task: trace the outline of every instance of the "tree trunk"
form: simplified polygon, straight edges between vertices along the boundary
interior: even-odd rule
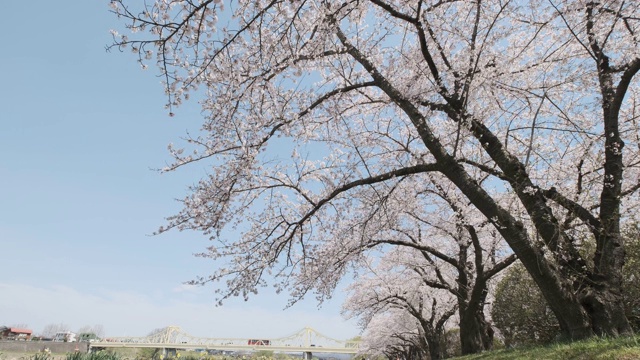
[[[633,333],[625,313],[621,295],[615,294],[606,288],[597,292],[590,289],[584,295],[582,299],[584,308],[590,316],[593,332],[599,336],[615,336]]]
[[[570,340],[583,339],[594,335],[605,336],[615,336],[631,333],[631,328],[626,317],[620,289],[606,281],[595,281],[591,284],[582,283],[583,289],[578,295],[574,295],[574,287],[581,286],[575,284],[571,285],[562,283],[560,279],[551,279],[547,277],[556,278],[558,274],[550,274],[546,276],[540,270],[542,265],[537,261],[525,261],[521,257],[522,263],[535,268],[527,270],[537,284],[559,322],[563,338]]]
[[[494,332],[489,323],[487,323],[483,315],[484,314],[465,314],[461,313],[460,326],[460,338],[462,355],[473,354],[492,349]]]
[[[433,336],[435,337],[430,337],[427,342],[428,342],[428,346],[429,354],[431,360],[438,360],[443,359],[443,355],[444,355],[442,343],[443,336]]]
[[[491,349],[493,344],[493,336],[494,332],[490,325],[486,320],[484,314],[484,307],[486,296],[488,292],[486,282],[483,278],[482,272],[480,272],[474,283],[470,296],[465,289],[459,289],[459,293],[465,297],[458,297],[459,305],[459,313],[460,321],[459,325],[460,331],[460,339],[462,355],[477,353]]]
[[[599,336],[615,336],[632,333],[632,329],[626,316],[622,293],[622,268],[624,264],[624,247],[617,222],[611,226],[604,226],[604,234],[596,239],[598,245],[594,259],[595,267],[594,273],[591,277],[591,286],[585,288],[579,295],[583,306],[589,315],[594,333]]]

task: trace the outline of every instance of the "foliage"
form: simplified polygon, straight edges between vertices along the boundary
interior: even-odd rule
[[[182,355],[185,353],[177,353],[176,357],[172,357],[173,359],[186,360],[198,360],[205,359],[206,357],[206,355],[201,355],[197,353],[188,352],[186,355]]]
[[[168,146],[173,160],[164,171],[172,171],[197,163],[207,171],[183,200],[183,207],[159,232],[174,229],[199,231],[216,242],[201,255],[222,264],[212,274],[196,279],[194,283],[223,282],[217,289],[220,301],[232,296],[248,297],[270,283],[279,291],[288,291],[292,302],[314,291],[320,301],[330,296],[343,276],[360,265],[380,243],[376,239],[394,240],[411,218],[403,208],[419,208],[433,220],[432,191],[437,184],[451,185],[513,249],[550,304],[566,336],[576,339],[596,334],[616,335],[631,332],[620,297],[624,248],[620,235],[620,218],[637,211],[640,173],[637,74],[640,69],[640,2],[619,0],[493,1],[284,1],[156,0],[145,3],[127,0],[111,0],[112,11],[125,21],[130,34],[114,32],[114,48],[133,50],[143,67],[154,61],[164,82],[170,111],[193,95],[201,97],[204,117],[201,128],[178,146]],[[587,233],[597,249],[591,263],[579,252]],[[228,231],[240,231],[241,235],[228,236]]]
[[[626,239],[625,249],[627,253],[626,260],[623,270],[624,293],[623,294],[625,301],[625,307],[626,313],[635,332],[640,333],[640,223],[635,222],[624,228],[624,235]]]
[[[65,360],[89,360],[86,358],[88,358],[90,354],[86,354],[78,352],[74,352],[72,353],[68,353],[65,358]]]
[[[86,354],[86,358],[82,360],[125,360],[122,356],[114,352],[108,351],[102,351],[98,352]]]
[[[93,334],[94,337],[90,337],[90,339],[93,338],[97,339],[100,338],[104,337],[104,329],[103,325],[99,324],[95,324],[97,325],[86,325],[77,330],[78,336],[79,334],[78,338],[82,338],[82,334]]]
[[[274,353],[273,359],[278,360],[291,360],[293,357],[287,354],[283,353],[276,353],[275,355]]]
[[[443,345],[445,356],[444,358],[451,358],[456,356],[460,356],[462,354],[461,350],[460,339],[460,330],[457,328],[446,330],[443,341]]]
[[[161,358],[162,354],[162,349],[156,348],[140,348],[136,354],[136,359],[141,360],[158,360]]]
[[[505,346],[509,347],[526,344],[546,344],[552,342],[559,334],[559,327],[557,319],[548,306],[546,301],[531,278],[521,264],[517,263],[509,269],[504,277],[497,286],[494,303],[492,310],[492,318],[496,326],[500,331],[504,339]]]
[[[53,356],[48,352],[39,352],[30,357],[30,360],[53,360]]]
[[[274,351],[268,350],[261,350],[253,352],[252,357],[252,358],[259,359],[272,359],[274,356]]]
[[[110,351],[100,351],[96,352],[84,353],[78,352],[68,353],[65,358],[67,360],[123,360],[122,356],[114,352]]]
[[[610,338],[595,338],[583,341],[578,341],[571,343],[557,343],[544,346],[500,350],[456,358],[456,360],[478,360],[482,359],[493,360],[536,360],[540,359],[551,360],[563,360],[567,359],[584,360],[630,360],[640,358],[640,336],[633,337],[622,337],[614,339]]]

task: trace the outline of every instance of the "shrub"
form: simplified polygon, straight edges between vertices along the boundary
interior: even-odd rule
[[[532,279],[520,263],[515,263],[508,271],[497,287],[494,305],[491,312],[494,323],[503,336],[505,346],[510,347],[526,344],[545,344],[554,340],[559,334],[560,329],[558,322],[541,293]]]
[[[84,354],[79,352],[75,352],[73,353],[68,353],[66,356],[66,360],[86,360],[86,359],[90,354]]]
[[[443,347],[445,355],[445,358],[455,357],[461,355],[461,349],[460,332],[459,328],[452,328],[454,329],[447,330],[444,335],[443,342]]]
[[[625,305],[626,315],[635,333],[640,332],[640,225],[636,223],[624,228],[623,233],[625,240],[626,261],[623,270],[623,294]]]
[[[258,350],[260,351],[256,351],[252,354],[252,358],[257,359],[272,359],[274,355],[274,351],[268,350]]]
[[[162,354],[162,350],[158,348],[141,348],[143,349],[139,349],[136,355],[136,359],[139,360],[158,360],[161,358]]]

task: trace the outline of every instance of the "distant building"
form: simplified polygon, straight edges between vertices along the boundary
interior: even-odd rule
[[[100,339],[96,334],[91,332],[92,333],[80,333],[78,336],[78,341],[81,342],[90,342],[99,341]]]
[[[70,331],[63,331],[61,332],[57,332],[54,337],[53,340],[55,342],[76,342],[76,333],[74,333]]]
[[[0,339],[13,340],[30,340],[32,335],[32,330],[19,328],[6,327],[2,326],[4,327],[0,327]]]

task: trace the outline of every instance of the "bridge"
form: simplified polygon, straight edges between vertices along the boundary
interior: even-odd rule
[[[160,348],[165,352],[174,352],[178,350],[193,350],[254,351],[267,350],[277,352],[286,352],[303,353],[306,359],[311,359],[311,353],[326,353],[357,354],[359,347],[359,341],[346,341],[334,339],[324,335],[309,327],[287,336],[279,338],[208,338],[189,335],[177,326],[169,326],[144,337],[110,337],[97,342],[90,342],[90,352],[110,348]]]

